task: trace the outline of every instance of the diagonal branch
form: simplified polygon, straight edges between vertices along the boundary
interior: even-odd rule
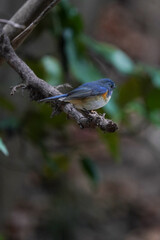
[[[2,19],[0,19],[0,23],[4,24],[8,24],[14,27],[15,28],[21,29],[25,29],[25,26],[23,25],[21,25],[10,20]]]
[[[9,37],[13,47],[15,49],[20,46],[23,42],[37,25],[43,17],[47,14],[49,10],[55,6],[60,0],[28,0],[14,15],[8,22],[4,27],[4,31],[8,36]],[[22,26],[26,26],[26,28],[24,29],[17,28],[16,27],[9,23],[12,23]],[[0,64],[2,64],[4,60],[5,59],[0,58]]]
[[[61,94],[56,88],[50,85],[42,79],[38,78],[25,62],[17,56],[13,48],[10,43],[10,41],[8,37],[3,31],[2,26],[0,29],[0,56],[4,58],[9,65],[19,74],[26,86],[26,87],[30,93],[32,99],[37,100],[41,99],[43,97],[48,97],[48,96]],[[69,117],[73,119],[79,124],[81,128],[94,128],[98,127],[102,130],[108,132],[113,132],[117,130],[118,128],[116,124],[112,121],[107,119],[106,120],[104,116],[99,115],[98,113],[92,114],[87,114],[87,115],[77,110],[72,104],[68,103],[67,104],[61,105],[61,110],[65,112]]]
[[[41,16],[42,17],[47,13],[50,8],[56,5],[59,1],[60,0],[28,0],[22,6],[13,16],[10,20],[21,25],[25,25],[27,27],[33,22]],[[5,26],[4,27],[4,31],[8,36],[11,39],[9,40],[13,40],[21,31],[21,30],[15,28],[8,24]]]
[[[23,42],[33,30],[41,20],[48,12],[48,11],[56,5],[60,0],[54,0],[54,1],[52,0],[52,2],[44,8],[34,20],[19,34],[13,39],[11,43],[12,43],[13,48],[15,49],[20,45],[23,43]]]

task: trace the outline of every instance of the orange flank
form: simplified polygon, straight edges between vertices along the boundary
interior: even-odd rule
[[[106,93],[102,94],[102,96],[104,99],[105,101],[108,93],[108,91],[107,89]]]

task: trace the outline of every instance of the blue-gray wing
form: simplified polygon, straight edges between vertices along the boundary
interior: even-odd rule
[[[100,95],[106,93],[107,89],[104,87],[98,85],[90,87],[91,86],[83,86],[83,85],[75,89],[68,93],[66,98],[65,98],[66,100],[77,99],[81,99],[86,98],[92,96]]]

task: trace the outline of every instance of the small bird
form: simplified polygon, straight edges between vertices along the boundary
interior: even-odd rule
[[[69,92],[68,93],[41,99],[40,102],[53,100],[57,100],[58,99],[65,102],[69,102],[73,104],[77,109],[90,111],[98,109],[102,107],[108,103],[111,97],[114,87],[115,89],[115,84],[112,80],[105,78],[92,82],[90,82],[83,84]]]

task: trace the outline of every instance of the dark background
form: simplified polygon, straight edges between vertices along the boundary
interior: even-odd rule
[[[117,87],[109,104],[101,112],[106,112],[107,116],[117,122],[119,126],[118,132],[111,134],[105,134],[97,130],[88,129],[82,130],[72,121],[63,114],[50,119],[51,109],[49,105],[30,101],[29,96],[26,92],[19,91],[14,96],[10,96],[10,87],[20,83],[22,79],[5,63],[0,70],[0,135],[9,153],[8,157],[0,151],[0,239],[15,239],[20,240],[33,239],[80,240],[160,240],[160,177],[159,173],[160,167],[160,109],[160,73],[159,69],[160,57],[159,41],[160,37],[160,18],[159,14],[160,2],[156,0],[149,1],[141,0],[106,1],[98,0],[78,1],[74,0],[68,9],[76,8],[84,21],[84,28],[81,28],[77,18],[68,26],[68,14],[64,15],[55,8],[36,28],[31,35],[17,51],[18,55],[27,62],[37,75],[54,85],[68,82],[75,86],[85,81],[93,81],[91,72],[86,74],[80,64],[75,67],[70,57],[70,51],[67,55],[62,49],[65,45],[61,38],[68,28],[74,29],[76,52],[79,58],[91,59],[95,65],[94,69],[100,70],[103,77],[112,78],[116,83]],[[105,60],[103,54],[84,47],[82,43],[77,42],[81,33],[85,34],[98,42],[113,44],[117,50],[120,49],[130,57],[126,59],[120,56],[121,61],[117,63],[117,58]],[[0,18],[9,19],[20,7],[25,1],[1,0]],[[63,25],[59,32],[55,32],[56,20],[52,26],[51,19],[59,15],[58,21]],[[124,62],[129,65],[131,60],[134,64],[134,71],[125,70]],[[51,56],[55,58],[49,61],[46,57]],[[52,73],[52,66],[58,66]],[[64,52],[68,58],[64,61]],[[74,44],[70,42],[72,51]],[[77,75],[79,69],[82,76]],[[107,44],[104,49],[110,49]],[[76,73],[72,70],[76,67]],[[65,7],[61,6],[64,12]]]

